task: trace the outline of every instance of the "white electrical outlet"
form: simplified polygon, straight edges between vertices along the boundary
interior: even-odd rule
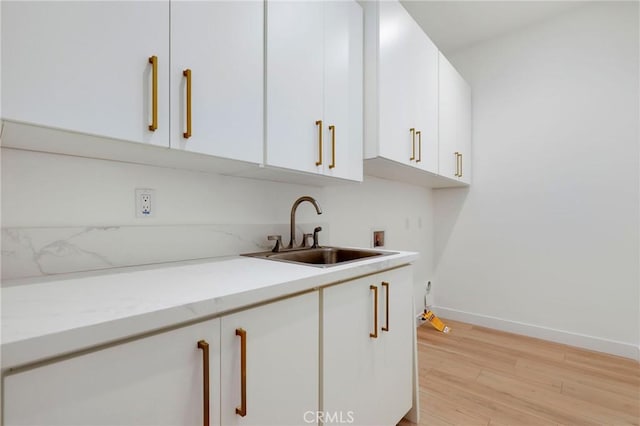
[[[135,199],[136,217],[142,218],[153,217],[155,216],[155,190],[147,188],[140,188],[135,190]]]

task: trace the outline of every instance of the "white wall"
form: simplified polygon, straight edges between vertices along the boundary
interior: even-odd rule
[[[420,187],[367,177],[364,183],[345,184],[324,188],[222,176],[204,173],[2,148],[2,242],[3,278],[13,278],[214,256],[230,255],[259,250],[273,245],[265,239],[268,233],[279,233],[288,241],[290,208],[295,199],[305,194],[316,198],[324,211],[320,217],[309,203],[300,204],[297,220],[304,232],[311,232],[317,223],[325,227],[320,235],[320,244],[370,247],[372,228],[386,230],[386,248],[421,252],[421,256],[415,265],[415,280],[419,290],[432,274],[433,204],[431,191]],[[157,201],[155,218],[136,218],[134,212],[134,188],[154,188]]]
[[[424,304],[425,283],[433,277],[434,205],[432,190],[406,184],[365,176],[365,182],[356,188],[336,186],[325,188],[325,195],[327,210],[330,214],[331,244],[338,245],[350,245],[366,247],[371,245],[371,232],[373,228],[386,230],[385,248],[391,249],[415,251],[420,253],[420,257],[414,264],[414,283],[415,313],[423,312]]]
[[[473,87],[473,178],[470,190],[435,191],[435,300],[441,315],[637,358],[640,340],[639,205],[639,61],[638,2],[592,3],[516,33],[457,52],[450,59]]]

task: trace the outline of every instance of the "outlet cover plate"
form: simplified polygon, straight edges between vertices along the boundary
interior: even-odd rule
[[[155,217],[156,203],[155,190],[150,188],[135,188],[135,205],[136,217],[140,218],[144,218]]]
[[[384,248],[385,246],[385,229],[382,227],[371,228],[371,240],[370,244],[372,248]]]

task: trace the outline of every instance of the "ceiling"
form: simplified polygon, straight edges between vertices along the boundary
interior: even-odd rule
[[[477,0],[469,1],[445,0],[435,1],[429,0],[401,0],[402,4],[445,55],[472,45],[522,28],[587,3],[583,1],[488,1]]]

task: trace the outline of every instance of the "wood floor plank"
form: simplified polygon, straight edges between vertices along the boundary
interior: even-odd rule
[[[598,372],[600,374],[604,374],[612,376],[617,380],[621,380],[634,385],[640,384],[640,374],[637,366],[633,367],[620,364],[617,360],[608,362],[591,358],[587,356],[567,352],[565,360],[568,365],[575,365],[590,371]]]
[[[618,411],[622,413],[628,414],[630,419],[640,419],[640,393],[633,396],[615,393],[599,387],[587,385],[569,380],[564,380],[562,388],[562,393],[592,404],[601,404]]]
[[[451,340],[440,340],[432,339],[427,341],[432,344],[441,347],[445,344],[448,351],[460,354],[466,354],[473,353],[475,358],[481,360],[483,359],[496,361],[505,364],[515,365],[518,358],[518,356],[511,352],[505,351],[500,346],[464,337],[452,336]]]
[[[594,426],[599,423],[592,421],[585,421],[579,416],[574,415],[573,411],[558,411],[550,408],[536,400],[531,400],[529,395],[523,392],[519,392],[518,388],[513,389],[505,385],[499,381],[486,379],[487,375],[481,375],[478,381],[471,383],[465,383],[452,376],[443,374],[436,371],[432,373],[451,383],[451,385],[460,389],[465,389],[477,395],[486,397],[501,401],[504,404],[511,407],[516,407],[525,413],[540,417],[548,421],[555,422],[563,421],[567,423],[571,423],[578,424],[582,423],[586,426]]]
[[[471,409],[467,406],[460,404],[445,397],[434,391],[427,389],[421,398],[421,402],[424,406],[423,411],[430,413],[435,413],[439,417],[456,424],[462,424],[472,426],[485,426],[489,424],[490,418],[476,410]]]
[[[640,426],[640,364],[636,361],[499,331],[451,320],[442,319],[452,330],[447,334],[438,332],[427,324],[418,328],[418,353],[421,411],[420,425],[585,425],[629,425]]]
[[[506,393],[521,400],[526,400],[529,404],[536,405],[536,411],[549,420],[560,422],[572,419],[571,423],[586,424],[604,424],[608,422],[619,425],[631,425],[633,420],[626,415],[610,407],[599,404],[593,404],[565,394],[550,394],[542,391],[538,388],[513,377],[508,377],[499,373],[483,371],[476,381],[498,391]]]
[[[565,349],[562,345],[552,342],[547,342],[539,339],[535,339],[525,336],[520,336],[508,335],[502,332],[482,327],[474,326],[472,337],[483,341],[490,342],[515,351],[525,354],[534,353],[536,357],[554,359],[560,361],[564,359],[565,355]]]
[[[627,368],[629,372],[633,374],[635,369],[635,375],[640,375],[639,365],[638,361],[632,359],[583,349],[567,346],[565,346],[565,352],[568,357],[581,358],[590,363],[601,363],[605,365],[612,365],[623,366]]]
[[[638,392],[638,386],[628,382],[619,380],[615,377],[601,374],[595,374],[591,371],[587,370],[575,365],[569,365],[565,363],[552,363],[547,361],[526,359],[520,359],[516,362],[518,367],[559,378],[563,381],[569,380],[595,387],[606,388],[604,389],[624,395],[632,395]]]
[[[434,393],[438,393],[456,404],[457,407],[465,407],[466,411],[477,412],[489,418],[490,422],[497,423],[517,425],[555,425],[555,423],[535,415],[530,414],[507,405],[489,395],[476,393],[472,391],[451,386],[449,381],[444,380],[431,373],[429,382],[430,386]]]
[[[560,393],[562,386],[562,381],[554,376],[519,367],[518,365],[514,366],[495,359],[479,359],[474,354],[456,353],[447,351],[446,349],[431,345],[420,350],[419,357],[419,366],[420,370],[432,368],[447,372],[456,375],[464,374],[471,376],[477,377],[482,369],[490,368],[496,371],[501,371],[541,385],[546,386],[555,391]],[[439,368],[444,365],[445,367]]]

